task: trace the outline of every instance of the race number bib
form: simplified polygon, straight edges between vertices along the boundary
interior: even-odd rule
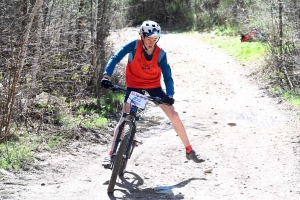
[[[127,98],[127,103],[130,103],[142,109],[144,109],[147,102],[147,98],[146,96],[134,91],[131,91],[131,92],[128,99]]]

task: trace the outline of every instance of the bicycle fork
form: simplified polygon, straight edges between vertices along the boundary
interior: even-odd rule
[[[125,155],[125,159],[130,159],[131,156],[134,148],[135,146],[135,142],[136,142],[138,141],[134,140],[136,131],[136,127],[135,123],[132,123],[131,135],[130,136],[128,144]]]
[[[113,150],[111,158],[112,162],[110,169],[113,169],[114,163],[114,159],[116,155],[118,146],[121,141],[121,136],[123,132],[123,131],[126,121],[123,119],[125,119],[123,116],[122,122],[118,128],[119,128],[118,131],[116,138],[115,138]]]

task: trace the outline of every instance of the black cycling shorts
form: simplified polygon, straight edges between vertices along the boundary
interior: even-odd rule
[[[127,88],[127,92],[124,99],[124,102],[126,102],[129,96],[131,91],[137,91],[137,92],[141,90],[142,90],[146,91],[149,95],[154,97],[158,97],[162,99],[166,97],[167,97],[166,93],[163,91],[161,87],[157,87],[159,88],[144,89],[132,88]]]

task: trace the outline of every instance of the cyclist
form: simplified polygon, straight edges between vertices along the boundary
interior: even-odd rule
[[[150,96],[160,97],[166,103],[171,105],[171,106],[159,104],[159,106],[164,112],[170,120],[177,134],[180,138],[186,150],[186,158],[195,162],[198,163],[204,162],[204,159],[194,151],[190,143],[184,126],[178,114],[175,110],[173,105],[175,101],[173,97],[174,93],[174,84],[170,66],[167,61],[166,52],[157,45],[157,43],[161,36],[161,28],[158,23],[148,20],[142,23],[139,33],[140,39],[132,41],[126,44],[110,58],[105,70],[103,78],[101,82],[102,87],[107,88],[113,85],[110,80],[116,64],[120,62],[125,55],[129,54],[125,75],[127,91],[127,95],[125,95],[124,103],[122,112],[128,113],[130,110],[130,104],[126,102],[131,91],[137,91],[142,89],[148,92]],[[105,168],[110,167],[111,161],[111,156],[115,138],[118,132],[118,128],[124,118],[121,118],[114,131],[114,137],[108,157],[105,158],[102,164]],[[166,89],[166,94],[161,87],[161,73],[163,76]]]

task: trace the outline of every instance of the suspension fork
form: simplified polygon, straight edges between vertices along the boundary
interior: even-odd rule
[[[124,128],[124,126],[126,122],[124,119],[124,118],[123,116],[122,122],[119,126],[118,129],[118,133],[115,139],[114,144],[113,152],[112,154],[114,155],[116,153],[118,145],[121,140],[121,136]]]
[[[116,137],[114,146],[113,150],[113,154],[114,156],[117,150],[118,145],[121,140],[121,136],[126,122],[129,121],[132,123],[132,127],[130,139],[128,145],[126,152],[126,156],[128,159],[128,155],[130,148],[131,150],[130,146],[133,142],[134,137],[135,135],[136,129],[135,120],[136,116],[137,108],[136,106],[132,105],[129,113],[123,113],[122,118],[122,122],[119,127],[117,137]],[[127,116],[128,117],[129,115],[129,120],[125,120]]]
[[[128,144],[126,151],[126,158],[127,158],[129,159],[133,149],[133,144],[134,146],[133,141],[135,136],[136,130],[136,126],[135,122],[132,122],[132,126],[131,133]]]
[[[132,126],[129,140],[125,155],[128,160],[131,153],[132,153],[133,145],[133,141],[135,136],[136,130],[136,123],[135,125],[136,119],[136,115],[138,108],[137,106],[133,105],[131,105],[130,111],[129,115],[131,116],[131,120]]]

